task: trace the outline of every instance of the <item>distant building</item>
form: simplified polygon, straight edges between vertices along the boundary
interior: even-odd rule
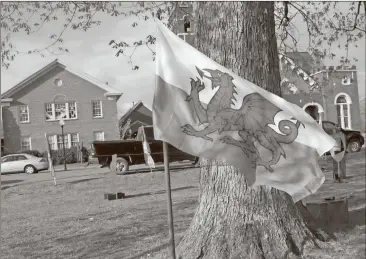
[[[319,119],[332,121],[339,124],[342,128],[360,130],[361,126],[359,100],[357,76],[356,66],[339,66],[335,68],[332,66],[326,67],[321,65],[320,61],[314,62],[309,53],[305,52],[287,53],[280,56],[280,69],[282,81],[281,84],[283,98],[304,108],[314,119],[319,120]]]
[[[121,97],[122,93],[110,86],[97,80],[86,74],[71,67],[56,59],[52,62],[28,77],[1,95],[2,129],[2,151],[9,153],[17,152],[30,149],[42,151],[46,150],[46,143],[44,134],[46,133],[52,149],[56,150],[62,148],[63,142],[59,121],[61,113],[65,111],[64,141],[67,148],[83,143],[88,148],[91,141],[98,140],[115,139],[119,137],[117,111],[117,100]]]
[[[327,120],[335,122],[347,129],[361,129],[359,101],[357,75],[357,71],[355,66],[347,67],[324,67],[320,59],[314,60],[308,52],[291,52],[279,55],[280,62],[281,84],[282,94],[283,98],[301,107],[315,119],[320,121]],[[193,11],[192,5],[186,1],[185,4],[174,10],[170,18],[169,22],[172,26],[172,31],[188,43],[194,46],[194,21],[191,19]]]
[[[135,104],[120,118],[119,123],[120,134],[122,133],[121,130],[122,128],[128,120],[129,119],[131,119],[130,127],[131,131],[131,137],[136,137],[138,132],[138,128],[141,126],[146,126],[151,125],[153,124],[152,115],[152,111],[143,104],[141,100],[139,102]]]

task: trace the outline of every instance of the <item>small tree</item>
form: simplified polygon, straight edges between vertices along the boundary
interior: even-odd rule
[[[131,122],[131,118],[130,118],[126,121],[127,122],[123,124],[122,127],[120,125],[120,136],[122,140],[125,139],[130,139],[132,134],[132,132],[130,126]]]

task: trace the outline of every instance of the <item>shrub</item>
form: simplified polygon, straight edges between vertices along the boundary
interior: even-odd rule
[[[68,164],[73,163],[77,163],[78,162],[77,157],[77,150],[76,146],[71,148],[67,148],[65,149],[66,159],[66,163]],[[59,149],[61,150],[52,150],[51,152],[51,156],[53,164],[53,165],[57,165],[65,163],[64,162],[64,158],[63,149]],[[24,153],[36,156],[42,158],[40,157],[48,158],[48,156],[47,151],[41,152],[37,150],[25,150],[27,151],[17,152],[18,153]],[[82,162],[87,162],[88,160],[89,155],[89,151],[84,147],[83,146],[81,150],[82,154]],[[13,153],[5,152],[0,154],[2,155],[1,156],[7,155]]]
[[[77,148],[75,147],[71,147],[73,148],[66,148],[65,151],[66,162],[67,164],[76,163],[78,162],[77,157]],[[51,151],[51,155],[53,164],[56,165],[63,164],[64,162],[64,156],[63,149],[58,149],[60,150],[55,150]],[[81,150],[82,154],[82,161],[85,162],[88,160],[88,151],[84,146]]]
[[[38,157],[43,157],[47,156],[47,153],[43,152],[42,154],[40,151],[36,150],[27,150],[22,152],[24,153]]]

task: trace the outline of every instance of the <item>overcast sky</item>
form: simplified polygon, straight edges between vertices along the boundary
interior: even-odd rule
[[[141,69],[133,71],[128,63],[128,59],[122,56],[118,58],[115,56],[116,50],[111,48],[108,44],[112,39],[118,41],[122,40],[130,44],[143,39],[150,34],[155,35],[156,30],[156,26],[152,20],[145,22],[139,21],[139,26],[135,28],[131,26],[136,17],[112,17],[100,13],[98,18],[102,21],[102,24],[91,29],[86,32],[80,31],[67,30],[62,38],[64,39],[63,47],[68,48],[70,52],[57,55],[46,52],[44,58],[37,54],[19,54],[11,65],[9,69],[1,68],[1,94],[44,66],[55,59],[59,58],[74,65],[85,72],[102,81],[106,82],[123,92],[123,96],[119,102],[119,112],[122,113],[132,106],[132,102],[136,102],[141,100],[151,109],[154,88],[155,72],[155,64],[152,60],[151,52],[145,47],[140,47],[135,53],[133,59],[134,63]],[[30,36],[18,33],[14,34],[12,42],[19,51],[26,52],[30,49],[40,49],[50,44],[49,35],[58,33],[62,27],[61,22],[53,22],[46,25],[41,31]],[[364,72],[358,74],[360,96],[365,97],[365,39],[358,43],[359,48],[349,50],[350,57],[356,57],[360,60],[356,63],[358,70]],[[304,23],[300,21],[298,28],[300,32],[301,42],[300,47],[306,48],[307,44],[305,32]],[[345,55],[345,51],[335,49],[336,54],[341,56]],[[325,65],[339,65],[336,61],[330,61]]]

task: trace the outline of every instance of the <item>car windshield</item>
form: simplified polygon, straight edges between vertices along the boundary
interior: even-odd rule
[[[9,157],[2,157],[1,159],[1,163],[12,161],[13,161],[13,157],[11,156],[7,156]]]
[[[322,125],[325,132],[329,134],[334,134],[338,132],[338,128],[337,125],[331,122],[323,122]]]

